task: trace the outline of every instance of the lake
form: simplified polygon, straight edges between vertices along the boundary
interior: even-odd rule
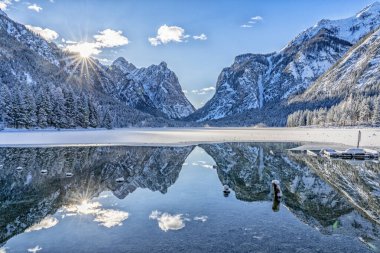
[[[380,248],[380,164],[376,161],[333,160],[289,152],[291,148],[298,147],[298,143],[221,143],[179,147],[67,147],[45,148],[0,148],[0,252],[238,252],[378,252]],[[275,198],[271,185],[273,179],[279,180],[284,195],[279,203]],[[228,185],[232,191],[227,195],[223,193],[223,185]]]

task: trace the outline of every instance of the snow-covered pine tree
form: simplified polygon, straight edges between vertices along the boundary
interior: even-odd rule
[[[71,88],[65,87],[63,90],[64,97],[65,101],[65,110],[66,108],[65,114],[67,123],[67,127],[72,128],[73,128],[76,126],[75,121],[77,113],[76,102],[73,91]]]
[[[93,99],[90,96],[87,101],[88,102],[89,116],[89,126],[93,128],[95,128],[99,126],[99,118],[98,113],[95,106]]]
[[[53,104],[53,115],[52,120],[53,126],[59,129],[62,128],[68,128],[68,124],[66,118],[65,112],[66,110],[65,105],[65,101],[63,93],[61,88],[55,88],[54,86],[51,93],[53,99],[54,97]]]
[[[110,113],[109,110],[107,110],[104,116],[103,123],[103,127],[107,128],[108,129],[112,129],[112,118]]]
[[[77,117],[77,121],[76,119],[77,125],[78,125],[83,128],[87,128],[90,124],[89,119],[89,115],[90,113],[88,105],[87,97],[82,93],[77,101],[77,111],[78,109]]]
[[[37,94],[36,102],[37,118],[37,123],[38,127],[45,128],[50,125],[49,118],[52,115],[49,115],[48,110],[50,110],[51,105],[50,104],[50,95],[45,93],[45,89],[41,87],[38,91]]]
[[[364,125],[368,125],[370,122],[370,104],[368,103],[369,101],[367,99],[363,98],[360,103],[359,106],[359,123]]]
[[[375,101],[373,114],[372,119],[372,125],[375,127],[380,127],[380,95]]]
[[[25,85],[21,90],[25,116],[25,121],[26,119],[25,126],[27,128],[31,128],[36,127],[37,123],[36,112],[36,104],[35,99],[29,85]]]
[[[0,84],[0,112],[2,116],[2,120],[5,128],[6,127],[7,127],[11,120],[12,112],[12,103],[11,94],[9,88],[4,84]]]

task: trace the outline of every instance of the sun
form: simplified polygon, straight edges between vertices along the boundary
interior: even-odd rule
[[[100,53],[100,51],[96,43],[85,42],[81,42],[81,43],[74,44],[67,47],[68,50],[72,52],[79,53],[79,56],[82,58],[88,58],[94,55],[96,55]]]
[[[80,56],[80,57],[85,58],[89,58],[92,54],[90,50],[83,50],[79,52]]]

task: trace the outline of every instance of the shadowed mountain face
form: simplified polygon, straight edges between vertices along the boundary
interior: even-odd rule
[[[169,187],[175,184],[187,158],[195,146],[187,147],[89,147],[57,148],[0,148],[0,243],[4,243],[12,237],[23,232],[50,215],[54,215],[61,207],[78,204],[84,199],[90,200],[105,191],[111,191],[116,198],[123,199],[139,188],[148,189],[166,194]],[[379,246],[380,232],[378,225],[380,205],[379,192],[380,165],[372,162],[351,163],[346,161],[334,161],[291,153],[286,150],[297,146],[291,143],[225,143],[198,145],[213,158],[217,166],[217,174],[221,185],[228,185],[235,193],[236,199],[247,202],[262,202],[273,201],[273,194],[271,190],[271,180],[279,179],[283,193],[282,203],[299,220],[325,234],[335,234],[358,238],[370,247]]]

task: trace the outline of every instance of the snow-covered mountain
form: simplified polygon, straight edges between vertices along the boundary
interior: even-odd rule
[[[128,75],[128,71],[119,59],[111,68],[119,70],[111,70],[94,59],[89,59],[90,63],[85,63],[78,55],[66,52],[53,43],[47,41],[23,25],[13,21],[5,13],[1,11],[0,18],[0,126],[15,128],[54,127],[60,128],[87,127],[165,126],[181,124],[168,119],[177,119],[188,115],[194,111],[193,107],[183,94],[176,75],[166,67],[164,63],[157,66],[153,65],[147,68],[137,69],[134,75]],[[135,83],[135,92],[130,92],[128,83]]]
[[[186,117],[195,111],[194,107],[188,100],[183,92],[175,73],[168,68],[166,63],[162,62],[158,65],[152,65],[147,68],[138,68],[121,57],[116,60],[109,68],[108,72],[115,82],[115,86],[111,93],[117,98],[124,102],[128,105],[137,109],[160,116],[165,116],[169,118],[176,119]]]
[[[220,119],[227,117],[230,122],[238,114],[243,115],[249,112],[249,115],[241,118],[251,118],[252,122],[260,123],[260,118],[270,115],[274,116],[276,112],[287,99],[306,90],[312,83],[329,69],[347,52],[367,34],[380,26],[380,3],[374,3],[350,18],[339,20],[323,20],[300,34],[284,48],[279,52],[268,54],[248,54],[237,56],[231,67],[225,68],[220,75],[217,82],[215,95],[205,106],[193,114],[190,119],[201,121]]]
[[[328,98],[339,97],[361,91],[373,92],[378,94],[380,91],[380,76],[379,72],[380,66],[380,28],[369,34],[353,47],[338,61],[336,65],[319,78],[315,83],[302,94],[294,98],[293,101],[305,101],[320,100]]]

